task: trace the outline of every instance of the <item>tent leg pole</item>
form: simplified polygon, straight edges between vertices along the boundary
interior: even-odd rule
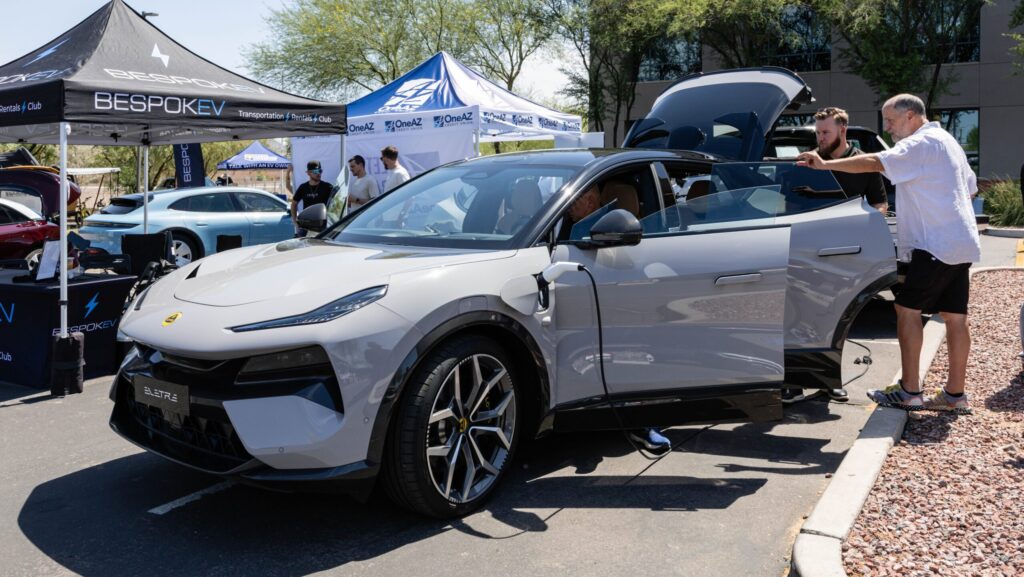
[[[136,184],[134,192],[142,192],[142,149],[141,145],[136,145]]]
[[[143,233],[148,235],[148,204],[149,180],[149,145],[143,145],[143,185],[142,189],[144,202],[144,223]]]
[[[481,139],[481,130],[478,124],[477,128],[476,135],[475,149],[476,147],[476,156],[478,157],[482,154],[480,153]]]
[[[67,305],[68,297],[68,289],[67,284],[68,278],[67,261],[68,257],[67,244],[67,205],[69,193],[67,166],[67,141],[70,125],[66,122],[61,122],[59,126],[59,133],[60,205],[60,263],[59,267],[60,273],[60,311],[61,323],[59,336],[64,340],[68,337]]]

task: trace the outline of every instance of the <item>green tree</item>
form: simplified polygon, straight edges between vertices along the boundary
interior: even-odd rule
[[[511,91],[527,59],[545,45],[554,32],[554,23],[547,18],[540,3],[535,0],[475,0],[471,19],[473,23],[469,29],[470,45],[468,49],[470,53],[469,63]]]
[[[560,92],[585,108],[589,129],[597,131],[606,130],[603,119],[612,118],[611,134],[613,142],[619,143],[623,116],[628,118],[635,100],[636,88],[643,56],[666,31],[666,22],[655,0],[548,0],[546,7],[550,20],[555,23],[558,36],[569,46],[576,56],[575,65],[562,68],[568,77],[567,88]]]
[[[569,48],[575,62],[561,68],[567,79],[566,86],[560,93],[585,110],[584,116],[591,131],[602,131],[605,100],[601,82],[601,75],[603,68],[603,59],[596,58],[594,51],[599,49],[600,41],[595,44],[593,40],[596,34],[598,38],[604,33],[596,27],[596,11],[593,7],[594,0],[545,0],[546,18],[554,25],[555,33]]]
[[[969,36],[979,21],[981,9],[989,0],[834,0],[827,8],[840,35],[846,40],[848,47],[842,51],[850,71],[862,77],[881,97],[904,92],[924,94],[926,107],[930,109],[942,95],[948,94],[957,77],[955,70],[943,65],[956,59],[959,41]]]
[[[1024,26],[1024,0],[1018,0],[1018,1],[1012,12],[1008,28],[1012,29]],[[1020,60],[1024,60],[1024,34],[1020,33],[1009,33],[1008,36],[1017,42],[1012,48],[1010,52]],[[1024,70],[1024,64],[1018,61],[1015,65],[1018,73]]]
[[[392,81],[437,51],[446,50],[457,58],[466,58],[470,50],[473,11],[466,0],[299,0],[272,13],[267,22],[271,32],[267,41],[252,46],[245,55],[249,69],[258,77],[280,87],[307,96],[345,100]]]

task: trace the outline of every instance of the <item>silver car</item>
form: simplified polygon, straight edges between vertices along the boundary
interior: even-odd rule
[[[644,130],[681,135],[695,152],[659,149],[542,151],[478,158],[437,168],[390,192],[315,237],[240,249],[208,257],[177,270],[136,297],[120,327],[136,343],[112,385],[112,428],[135,444],[187,466],[265,486],[284,487],[330,485],[363,497],[379,478],[397,503],[430,516],[451,517],[473,511],[493,492],[524,438],[555,432],[781,418],[782,383],[816,389],[840,386],[840,360],[847,330],[866,300],[895,281],[895,253],[882,216],[858,198],[847,199],[831,174],[722,152],[761,148],[775,116],[798,96],[810,97],[799,78],[780,70],[697,76],[692,91],[676,86],[662,97],[675,107],[713,87],[755,83],[772,107],[734,116],[704,110],[697,126],[646,120],[629,134],[632,144],[652,144]],[[677,202],[669,179],[704,174],[709,185]],[[313,230],[325,224],[322,205],[304,210],[302,223]]]

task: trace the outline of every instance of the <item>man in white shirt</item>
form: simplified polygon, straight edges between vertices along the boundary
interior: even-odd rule
[[[348,161],[349,170],[353,178],[349,185],[348,206],[349,213],[355,212],[372,199],[377,197],[380,193],[376,180],[366,173],[365,164],[365,159],[360,155],[356,155]]]
[[[897,186],[899,202],[897,213],[897,254],[901,265],[906,266],[905,279],[894,287],[898,339],[900,343],[903,379],[883,390],[868,390],[869,397],[881,405],[910,410],[941,410],[964,414],[971,410],[964,388],[971,341],[967,321],[967,307],[969,296],[969,266],[980,259],[980,242],[970,199],[977,191],[976,177],[959,142],[936,122],[928,122],[923,102],[917,96],[902,94],[890,98],[881,109],[885,128],[896,141],[894,147],[883,152],[825,161],[814,151],[801,153],[797,164],[813,168],[855,173],[882,172]],[[926,397],[921,394],[919,359],[923,340],[922,313],[940,312],[946,324],[949,359],[948,377],[945,387]]]
[[[408,172],[400,163],[398,158],[399,154],[398,149],[393,146],[388,146],[381,150],[381,160],[385,167],[388,175],[384,186],[384,192],[387,192],[409,180],[410,176]]]

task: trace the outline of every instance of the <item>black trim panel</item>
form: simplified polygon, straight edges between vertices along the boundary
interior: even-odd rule
[[[755,383],[745,385],[719,386],[647,392],[633,395],[613,395],[610,402],[602,396],[557,406],[554,410],[554,430],[560,432],[596,430],[614,430],[622,428],[662,427],[683,425],[737,422],[762,422],[782,419],[781,386],[777,384]],[[612,410],[613,403],[618,416]]]
[[[896,273],[894,271],[871,283],[852,300],[840,318],[833,337],[832,348],[812,349],[786,349],[784,357],[785,381],[788,385],[810,389],[834,389],[842,387],[842,359],[844,345],[851,327],[858,314],[873,296],[896,283]]]

